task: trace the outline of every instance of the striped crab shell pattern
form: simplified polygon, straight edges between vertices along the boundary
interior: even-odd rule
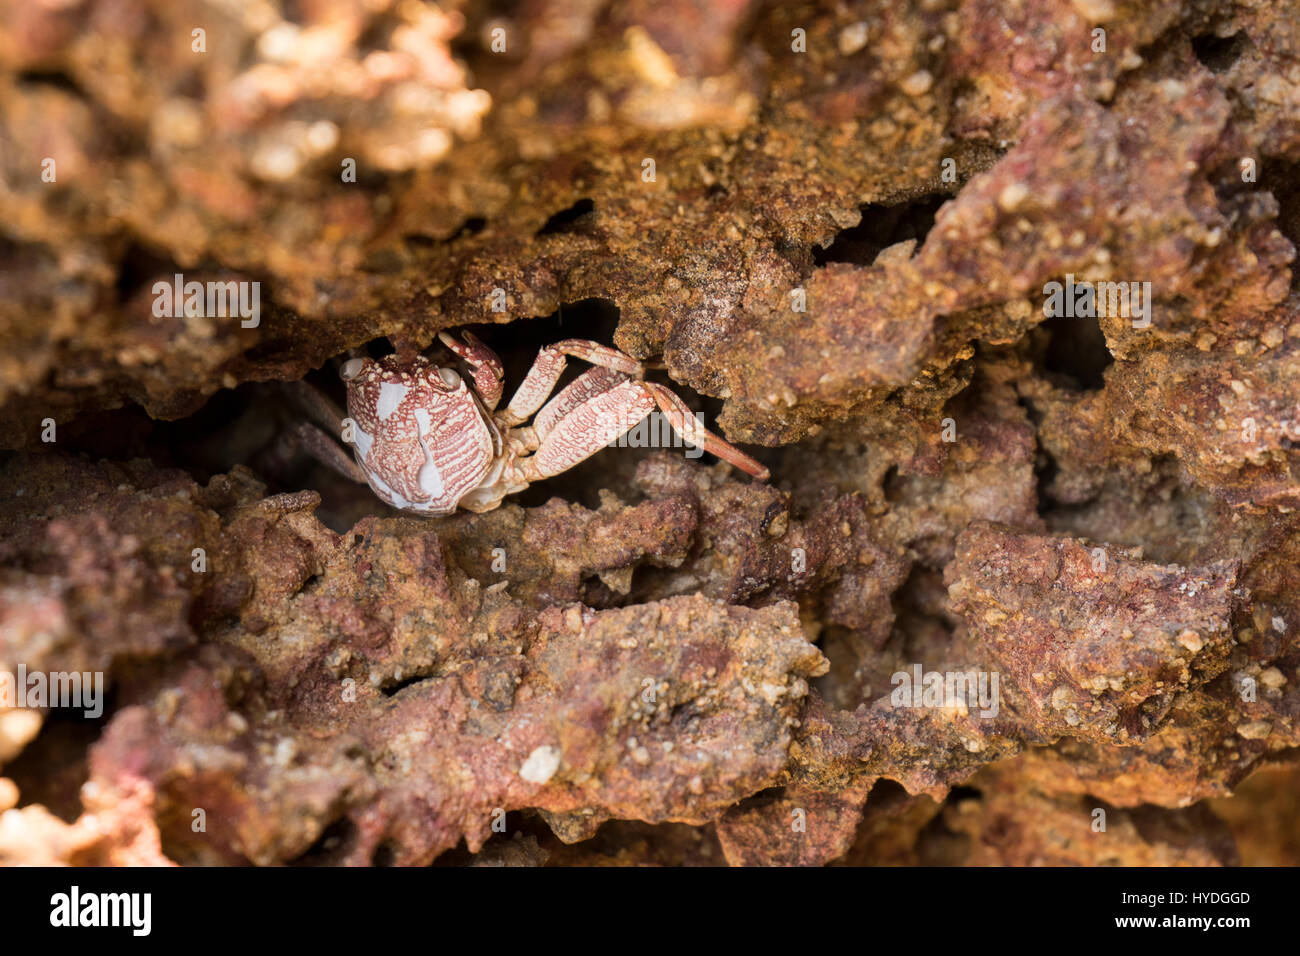
[[[354,454],[375,493],[392,507],[438,516],[453,514],[461,498],[484,482],[500,454],[501,436],[466,383],[453,369],[441,368],[423,357],[400,363],[395,355],[376,360],[352,359],[340,370],[347,385],[347,409],[353,424]]]

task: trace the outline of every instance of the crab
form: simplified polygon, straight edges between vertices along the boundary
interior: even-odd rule
[[[431,517],[449,516],[460,508],[480,514],[497,508],[505,497],[577,465],[626,433],[657,408],[688,444],[711,453],[761,481],[768,479],[768,469],[701,425],[685,401],[664,386],[644,380],[646,366],[629,355],[591,340],[571,339],[543,347],[507,406],[499,411],[504,375],[500,357],[469,331],[458,338],[442,331],[438,338],[462,364],[464,374],[406,348],[383,358],[351,357],[338,370],[346,385],[348,418],[340,422],[337,410],[316,417],[340,425],[339,434],[352,445],[352,457],[321,429],[303,422],[294,427],[294,443],[349,479],[367,484],[381,500],[398,509]],[[552,397],[569,358],[581,359],[593,366]]]

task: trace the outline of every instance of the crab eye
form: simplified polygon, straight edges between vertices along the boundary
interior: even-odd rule
[[[360,374],[364,367],[366,360],[362,358],[355,358],[347,360],[340,368],[339,373],[341,379],[346,382],[354,379]]]
[[[438,368],[437,373],[439,377],[448,389],[456,389],[460,384],[461,380],[459,375],[453,370],[446,368]]]

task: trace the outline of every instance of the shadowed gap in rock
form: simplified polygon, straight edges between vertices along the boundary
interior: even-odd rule
[[[924,196],[898,204],[869,204],[862,207],[862,217],[859,225],[840,231],[826,248],[813,248],[813,259],[816,267],[836,262],[865,266],[872,264],[882,250],[902,241],[913,239],[922,244],[934,222],[936,211],[952,197],[946,194]]]

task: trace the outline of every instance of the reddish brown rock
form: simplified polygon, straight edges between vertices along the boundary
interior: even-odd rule
[[[13,863],[874,864],[1211,864],[1286,858],[1285,763],[1300,741],[1300,527],[1297,523],[1294,246],[1300,235],[1296,2],[1111,3],[1100,0],[785,3],[490,4],[343,0],[214,9],[198,1],[0,2],[0,447],[23,450],[0,462],[0,666],[101,671],[110,697],[100,719],[40,706],[0,709],[0,858]],[[644,358],[733,440],[761,443],[771,485],[668,449],[612,449],[484,514],[418,522],[282,450],[276,434],[306,413],[270,382],[331,388],[344,350],[429,345],[440,329],[475,324],[517,382],[542,344],[590,336]],[[259,316],[160,314],[156,283],[193,280],[259,284]],[[1048,315],[1048,289],[1066,281],[1151,283],[1145,314]],[[999,703],[893,693],[927,674],[999,676]]]

